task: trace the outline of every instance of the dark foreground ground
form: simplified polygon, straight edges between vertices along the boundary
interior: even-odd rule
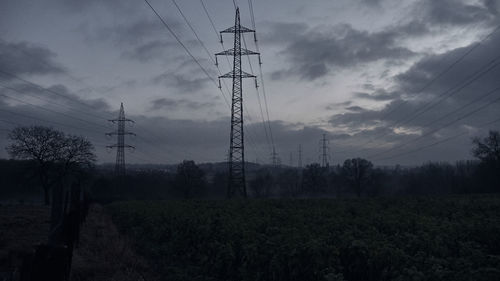
[[[94,204],[87,219],[82,226],[80,243],[74,254],[71,280],[83,281],[132,280],[380,280],[500,280],[500,195],[485,195],[467,197],[363,199],[211,201],[141,201],[116,203],[103,207]],[[9,251],[32,251],[35,244],[46,242],[48,226],[49,208],[31,205],[0,205],[0,272],[6,270]]]
[[[237,201],[142,201],[119,203],[106,206],[122,234],[130,238],[134,249],[159,276],[159,280],[370,280],[500,280],[500,198],[497,194],[483,196],[416,198],[321,200],[259,200]]]
[[[109,216],[101,206],[93,205],[86,222],[82,225],[79,243],[73,254],[73,260],[71,276],[71,281],[110,281],[115,280],[126,281],[159,280],[143,258],[136,254],[127,238],[120,234]],[[27,204],[15,204],[0,205],[0,281],[4,278],[10,278],[11,274],[22,263],[17,257],[34,252],[36,245],[46,243],[48,238],[50,207]]]

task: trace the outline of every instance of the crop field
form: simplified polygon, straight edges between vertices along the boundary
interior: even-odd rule
[[[115,203],[107,207],[121,232],[132,240],[135,248],[165,280],[405,280],[500,280],[500,196],[490,196],[407,198],[290,200],[192,201],[139,201]]]

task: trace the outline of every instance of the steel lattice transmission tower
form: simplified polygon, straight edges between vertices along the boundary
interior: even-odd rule
[[[323,136],[321,142],[321,166],[324,167],[329,167],[329,140],[326,139],[326,134],[323,134]]]
[[[302,167],[302,148],[301,144],[299,144],[298,151],[298,168],[301,169]]]
[[[278,162],[280,162],[278,154],[275,149],[275,147],[273,147],[271,154],[271,161],[274,168],[278,167],[280,163]]]
[[[117,131],[112,132],[105,134],[108,136],[117,136],[117,143],[106,147],[111,149],[116,148],[117,150],[115,169],[115,174],[122,177],[125,173],[125,148],[134,149],[136,147],[129,145],[125,144],[125,135],[131,135],[135,136],[135,134],[131,132],[125,131],[125,123],[130,122],[134,123],[134,121],[129,119],[125,118],[123,103],[121,103],[118,119],[107,120],[118,125]]]
[[[260,55],[259,53],[248,50],[241,47],[241,38],[243,33],[248,33],[252,32],[255,34],[254,30],[241,26],[239,8],[236,8],[235,25],[220,32],[221,43],[223,33],[232,33],[234,36],[234,48],[216,54],[216,65],[217,63],[217,56],[221,55],[226,56],[233,56],[233,70],[219,77],[219,88],[220,86],[220,78],[231,78],[233,82],[232,87],[231,122],[229,160],[229,178],[227,194],[228,197],[233,197],[237,191],[242,196],[247,197],[245,177],[244,139],[243,120],[243,106],[242,83],[242,78],[252,78],[256,79],[256,76],[243,71],[241,67],[241,55]]]

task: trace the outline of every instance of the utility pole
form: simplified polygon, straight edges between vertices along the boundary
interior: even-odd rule
[[[301,169],[302,167],[302,149],[301,144],[299,144],[298,153],[298,168]]]
[[[123,103],[121,103],[118,119],[107,120],[113,123],[117,123],[118,127],[117,131],[112,132],[105,134],[108,136],[112,136],[117,135],[117,144],[106,146],[111,149],[115,148],[117,149],[117,153],[115,167],[115,173],[117,176],[121,176],[125,175],[125,151],[124,153],[125,148],[134,149],[136,147],[129,145],[125,144],[125,135],[131,135],[135,136],[135,134],[131,132],[125,131],[125,123],[130,122],[134,123],[134,121],[129,119],[125,118]]]
[[[275,148],[274,146],[271,154],[271,159],[273,167],[278,167],[279,163],[278,153],[276,153]]]
[[[233,56],[233,70],[219,77],[219,87],[221,89],[220,78],[231,78],[233,82],[232,87],[231,121],[230,140],[229,163],[229,177],[227,195],[228,198],[233,197],[237,191],[242,197],[247,197],[245,177],[244,142],[243,117],[243,106],[242,83],[242,78],[254,78],[256,82],[256,76],[243,71],[241,67],[241,55],[260,55],[259,53],[248,50],[241,47],[241,41],[242,33],[255,33],[255,31],[240,25],[240,17],[239,8],[236,8],[235,25],[220,32],[221,43],[223,33],[230,33],[234,35],[234,48],[215,54],[216,62],[216,66],[218,63],[217,56],[221,55],[228,56]]]
[[[321,166],[324,167],[329,167],[329,161],[328,163],[329,154],[328,156],[329,149],[328,144],[329,146],[329,142],[326,138],[326,134],[323,134],[323,136],[321,142]]]

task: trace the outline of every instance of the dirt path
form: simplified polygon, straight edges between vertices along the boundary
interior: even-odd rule
[[[88,216],[87,221],[83,224],[80,239],[80,243],[73,256],[72,281],[85,281],[83,280],[101,281],[120,280],[120,281],[157,280],[151,274],[148,266],[144,259],[135,254],[129,245],[131,245],[118,231],[111,218],[100,205],[93,205]]]

